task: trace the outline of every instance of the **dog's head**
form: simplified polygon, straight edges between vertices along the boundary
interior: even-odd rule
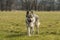
[[[33,12],[31,12],[27,11],[26,15],[28,22],[32,22],[33,14]]]

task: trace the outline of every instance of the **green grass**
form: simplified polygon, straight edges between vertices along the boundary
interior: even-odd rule
[[[55,12],[49,11],[50,12],[45,11],[47,12],[39,11],[34,12],[36,11],[33,12],[38,15],[39,15],[41,24],[40,26],[40,30],[39,28],[40,32],[39,35],[35,34],[34,35],[34,36],[29,37],[29,35],[28,37],[26,33],[27,31],[25,21],[25,13],[27,12],[23,11],[14,11],[8,12],[10,11],[4,12],[6,11],[1,12],[0,10],[0,40],[60,40],[60,12],[58,11],[53,11]]]

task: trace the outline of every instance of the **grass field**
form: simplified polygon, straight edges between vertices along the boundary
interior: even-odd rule
[[[6,11],[8,12],[3,11],[2,13],[0,10],[0,40],[60,40],[60,12],[58,11],[59,12],[54,11],[53,13],[52,11],[46,12],[48,11],[44,12],[43,11],[37,12],[38,11],[34,12],[34,13],[39,15],[41,24],[40,26],[40,30],[39,28],[40,32],[39,35],[35,34],[34,35],[34,36],[29,37],[28,35],[27,37],[26,30],[27,32],[26,28],[25,19],[25,13],[27,12],[23,11],[12,11],[10,12]]]

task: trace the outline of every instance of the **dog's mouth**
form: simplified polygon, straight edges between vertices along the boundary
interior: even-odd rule
[[[30,20],[29,18],[28,22],[32,22],[31,18]]]

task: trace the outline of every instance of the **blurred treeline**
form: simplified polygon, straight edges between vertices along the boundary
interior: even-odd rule
[[[10,10],[8,11],[15,10],[32,10],[45,11],[55,11],[60,10],[60,0],[0,0],[0,10],[2,11],[6,10],[4,11]]]

